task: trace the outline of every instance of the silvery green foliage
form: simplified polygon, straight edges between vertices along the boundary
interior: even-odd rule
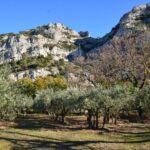
[[[94,110],[92,111],[99,109],[103,107],[105,99],[109,98],[110,97],[105,97],[104,92],[103,94],[103,89],[101,88],[93,88],[95,89],[91,89],[86,91],[87,95],[85,95],[84,108],[87,109]]]
[[[58,91],[55,95],[55,97],[56,95],[55,100],[60,102],[61,107],[65,106],[67,108],[65,109],[71,110],[76,109],[74,108],[78,107],[80,101],[81,93],[78,88],[69,88],[66,90]]]
[[[15,101],[15,107],[16,111],[21,112],[22,110],[25,114],[27,111],[28,110],[33,106],[33,98],[28,96],[24,94],[20,94],[20,92],[16,93],[15,94],[15,99],[14,97]]]
[[[20,94],[19,90],[15,86],[13,82],[9,79],[10,70],[11,70],[9,66],[4,66],[0,68],[0,115],[1,119],[6,119],[11,120],[15,118],[17,114],[18,113],[25,109],[30,107],[32,104],[32,99],[24,95]]]
[[[12,107],[14,107],[15,103],[13,100],[14,94],[10,91],[12,90],[12,86],[10,82],[9,83],[8,79],[9,69],[11,68],[2,67],[0,70],[0,109],[2,116],[1,116],[2,118],[4,113],[5,114],[9,112],[9,113],[13,113]]]
[[[54,97],[55,97],[53,89],[45,89],[37,91],[36,96],[34,103],[35,110],[36,109],[43,111],[41,110],[47,110],[48,112],[51,107],[51,102]]]
[[[126,110],[128,110],[130,106],[129,107],[129,102],[134,98],[132,93],[128,88],[127,86],[117,85],[113,86],[108,88],[100,87],[92,89],[87,91],[87,95],[85,96],[84,107],[84,108],[88,110],[89,109],[93,111],[93,112],[98,111],[100,112],[104,110],[105,109],[109,109],[113,112],[118,112],[125,109]]]
[[[47,89],[41,90],[36,93],[36,96],[34,105],[36,109],[43,111],[41,110],[45,110],[50,114],[61,114],[63,110],[65,112],[63,113],[68,113],[69,111],[73,111],[77,109],[79,109],[78,108],[82,102],[81,95],[82,97],[81,90],[80,92],[78,88],[69,88],[65,90],[53,91],[53,89]]]
[[[120,85],[116,85],[106,90],[108,96],[110,97],[107,103],[106,104],[107,107],[110,107],[110,109],[112,112],[113,113],[118,113],[122,110],[128,110],[130,106],[129,107],[129,102],[134,98],[131,92],[127,86]]]
[[[144,112],[146,112],[150,110],[150,85],[145,86],[143,89],[138,89],[136,92],[135,98],[132,102],[132,105],[133,109],[138,110],[139,108]]]

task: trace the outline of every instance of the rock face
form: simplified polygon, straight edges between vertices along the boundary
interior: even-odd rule
[[[146,5],[142,5],[135,7],[129,12],[122,17],[118,25],[114,28],[113,28],[111,33],[108,34],[110,34],[118,36],[123,36],[128,30],[128,32],[131,31],[148,31],[146,32],[150,31],[150,4],[144,4]]]
[[[62,59],[60,58],[66,59],[66,57],[70,52],[75,50],[78,48],[74,43],[76,40],[81,38],[80,34],[59,23],[55,24],[51,24],[44,26],[39,27],[35,29],[22,32],[18,34],[8,34],[0,35],[0,63],[7,62],[14,60],[16,61],[21,59],[22,58],[22,54],[27,53],[32,57],[43,55],[45,58],[48,54],[52,54],[54,59],[57,60]]]
[[[121,51],[126,44],[120,39],[127,38],[130,42],[130,37],[134,36],[137,38],[141,36],[145,37],[145,39],[149,41],[150,37],[150,4],[146,4],[144,5],[138,6],[134,8],[129,12],[122,17],[120,21],[112,30],[112,31],[101,38],[91,38],[89,32],[77,32],[72,30],[60,23],[47,25],[38,27],[38,28],[21,32],[18,34],[6,34],[0,35],[0,64],[14,60],[14,61],[23,60],[23,54],[28,54],[29,57],[36,57],[41,55],[47,57],[50,53],[52,56],[54,61],[58,61],[61,59],[68,60],[70,61],[77,57],[81,57],[80,56],[88,58],[93,58],[93,56],[95,60],[95,55],[100,52],[108,49],[108,50],[113,48],[117,45]],[[15,74],[10,75],[16,79],[21,78],[27,76],[32,78],[36,78],[38,76],[45,76],[50,75],[59,74],[59,70],[62,70],[62,68],[53,68],[53,71],[42,68],[27,70],[20,71],[17,75]],[[70,80],[78,80],[76,76],[71,72],[69,72],[69,76]],[[132,43],[129,47],[132,48]],[[22,63],[24,64],[24,60]],[[46,66],[47,68],[50,66]],[[33,66],[33,64],[30,65]]]
[[[76,32],[72,30],[60,23],[54,24],[50,24],[43,26],[38,27],[38,28],[21,32],[18,34],[8,34],[0,35],[0,63],[7,62],[14,60],[19,60],[22,58],[22,54],[27,53],[32,57],[41,55],[45,57],[49,54],[53,55],[54,60],[58,60],[62,58],[66,59],[69,54],[70,56],[69,58],[76,56],[84,55],[90,51],[92,51],[104,46],[108,43],[114,38],[124,36],[134,31],[139,32],[150,32],[150,4],[144,4],[146,5],[141,5],[134,8],[129,12],[122,17],[120,21],[112,30],[112,31],[102,38],[91,38],[88,31],[84,32]]]
[[[30,78],[34,80],[35,79],[38,77],[45,77],[49,75],[52,75],[53,73],[43,68],[44,69],[32,70],[28,70],[20,72],[16,74],[14,73],[10,75],[10,78],[15,81],[17,81],[19,79],[26,78]]]
[[[146,30],[150,30],[150,4],[148,4],[139,6],[133,8],[132,11],[124,15],[121,20],[120,25],[122,27],[124,27],[130,29],[143,30],[141,31]]]
[[[121,18],[119,23],[113,28],[111,32],[107,34],[103,37],[97,41],[96,46],[89,51],[89,55],[91,55],[91,53],[94,57],[96,56],[92,54],[99,52],[98,53],[107,49],[110,49],[115,46],[117,46],[113,44],[117,41],[117,45],[120,45],[120,50],[123,49],[123,45],[126,45],[126,43],[123,43],[122,40],[123,38],[127,38],[130,42],[130,37],[134,37],[135,35],[136,40],[141,39],[139,38],[144,37],[144,39],[149,41],[150,37],[150,3],[148,4],[142,5],[135,7]],[[130,45],[131,47],[129,48],[132,48],[132,45]]]

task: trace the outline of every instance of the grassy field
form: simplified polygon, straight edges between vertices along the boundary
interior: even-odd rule
[[[107,125],[107,130],[98,129],[100,130],[88,130],[86,126],[86,119],[84,116],[78,117],[77,116],[67,117],[65,125],[61,125],[53,122],[45,115],[31,115],[19,118],[14,122],[0,122],[0,150],[56,150],[54,149],[63,150],[75,150],[73,149],[82,150],[150,150],[150,124],[143,124],[127,123],[120,121],[117,126],[111,125],[113,124]]]

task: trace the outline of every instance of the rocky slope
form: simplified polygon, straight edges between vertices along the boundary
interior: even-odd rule
[[[14,60],[16,61],[22,59],[22,55],[25,53],[29,55],[31,57],[36,57],[40,55],[44,56],[45,58],[49,54],[53,55],[53,59],[57,60],[62,59],[60,58],[66,59],[66,57],[70,52],[75,51],[78,47],[74,44],[77,39],[81,39],[85,37],[84,36],[79,34],[79,33],[72,30],[62,24],[58,23],[56,24],[51,24],[39,27],[35,29],[21,32],[18,34],[8,34],[0,35],[0,55],[1,55],[0,59],[0,63],[7,62]]]
[[[84,41],[84,38],[87,44],[91,39],[93,41],[94,39],[90,38],[88,32],[79,32],[79,33],[75,31],[70,29],[62,24],[58,23],[55,24],[50,24],[38,27],[35,29],[24,31],[17,34],[12,33],[0,35],[0,64],[7,62],[11,64],[13,72],[15,72],[10,76],[15,80],[27,77],[29,77],[34,79],[39,76],[46,77],[44,76],[51,75],[58,75],[65,70],[65,64],[67,64],[68,59],[71,60],[78,56],[83,55],[84,55],[84,50],[81,49],[79,42],[79,40]]]
[[[60,23],[52,24],[47,25],[38,27],[38,28],[21,32],[18,34],[6,34],[0,35],[0,63],[2,64],[5,62],[10,62],[13,67],[15,72],[11,77],[15,79],[27,77],[34,78],[38,76],[43,76],[60,74],[68,78],[72,81],[76,79],[79,83],[78,77],[81,76],[85,78],[86,82],[89,82],[90,75],[86,75],[88,74],[83,72],[81,68],[80,69],[70,62],[66,62],[69,60],[70,61],[77,57],[94,58],[100,52],[114,48],[114,47],[118,49],[123,50],[127,44],[122,40],[126,38],[128,41],[132,41],[129,39],[135,37],[137,42],[142,37],[144,37],[144,41],[149,41],[150,37],[150,4],[145,4],[134,8],[129,12],[122,17],[120,21],[112,30],[112,31],[101,38],[94,38],[90,37],[88,32],[77,32],[72,30]],[[133,46],[131,43],[129,49]],[[75,71],[76,68],[79,71]],[[142,41],[139,42],[142,43]]]
[[[137,40],[139,36],[139,38],[142,37],[140,36],[145,37],[146,40],[149,40],[150,38],[150,3],[148,4],[142,5],[135,7],[129,12],[124,15],[120,20],[120,22],[113,28],[111,32],[107,34],[102,38],[100,40],[97,47],[96,48],[91,50],[90,53],[93,52],[100,52],[106,49],[111,49],[113,46],[114,48],[114,41],[117,41],[117,44],[121,43],[123,38],[128,38],[129,41],[131,36],[132,38],[134,35]],[[122,49],[121,46],[120,49]],[[132,45],[131,46],[132,48]]]

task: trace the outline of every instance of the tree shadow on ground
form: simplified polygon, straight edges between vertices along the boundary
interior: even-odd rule
[[[94,140],[76,141],[69,141],[61,140],[53,138],[48,138],[40,136],[38,136],[27,134],[14,132],[2,131],[3,133],[16,134],[23,136],[28,136],[33,139],[26,139],[8,138],[4,137],[6,138],[1,137],[0,140],[5,140],[14,144],[14,148],[13,146],[12,150],[36,150],[40,149],[45,150],[55,149],[60,150],[72,150],[79,147],[83,146],[87,149],[93,149],[88,146],[90,144],[132,144],[145,143],[150,142],[150,136],[149,139],[136,140],[118,141],[114,141],[98,140]],[[143,136],[145,136],[146,132],[145,134],[143,132]]]
[[[13,150],[49,150],[53,149],[62,150],[68,150],[79,149],[83,148],[88,150],[95,149],[95,145],[103,144],[138,144],[149,143],[150,141],[150,132],[141,132],[135,133],[137,132],[117,131],[110,131],[107,129],[101,129],[105,134],[111,134],[115,136],[116,135],[121,135],[120,139],[116,138],[116,139],[112,137],[112,139],[108,140],[97,140],[99,139],[93,140],[83,140],[79,141],[78,139],[76,140],[64,140],[55,138],[51,138],[44,136],[37,135],[33,135],[29,133],[23,133],[19,130],[19,131],[0,130],[0,134],[1,133],[4,133],[4,135],[11,135],[10,137],[8,136],[7,137],[2,134],[1,134],[0,139],[0,141],[4,140],[13,144],[14,145],[12,149]],[[16,124],[15,128],[17,129],[23,129],[36,130],[45,129],[57,131],[58,130],[80,130],[86,128],[86,120],[77,116],[77,117],[71,116],[73,117],[65,118],[68,123],[63,125],[59,123],[51,121],[48,117],[47,115],[41,117],[39,116],[29,115],[29,116],[17,118],[16,120]],[[97,132],[97,134],[98,134],[100,130]],[[144,128],[144,125],[141,127]],[[16,137],[21,137],[19,138]]]
[[[81,120],[77,118],[79,117],[74,118],[76,117],[71,117],[67,118],[66,116],[66,123],[62,124],[60,122],[51,120],[46,114],[45,116],[39,117],[35,116],[34,118],[34,116],[18,117],[15,122],[16,124],[15,128],[22,129],[26,129],[37,130],[41,129],[45,128],[43,129],[61,130],[69,129],[72,130],[77,130],[86,129],[87,127],[86,122],[85,120]]]

